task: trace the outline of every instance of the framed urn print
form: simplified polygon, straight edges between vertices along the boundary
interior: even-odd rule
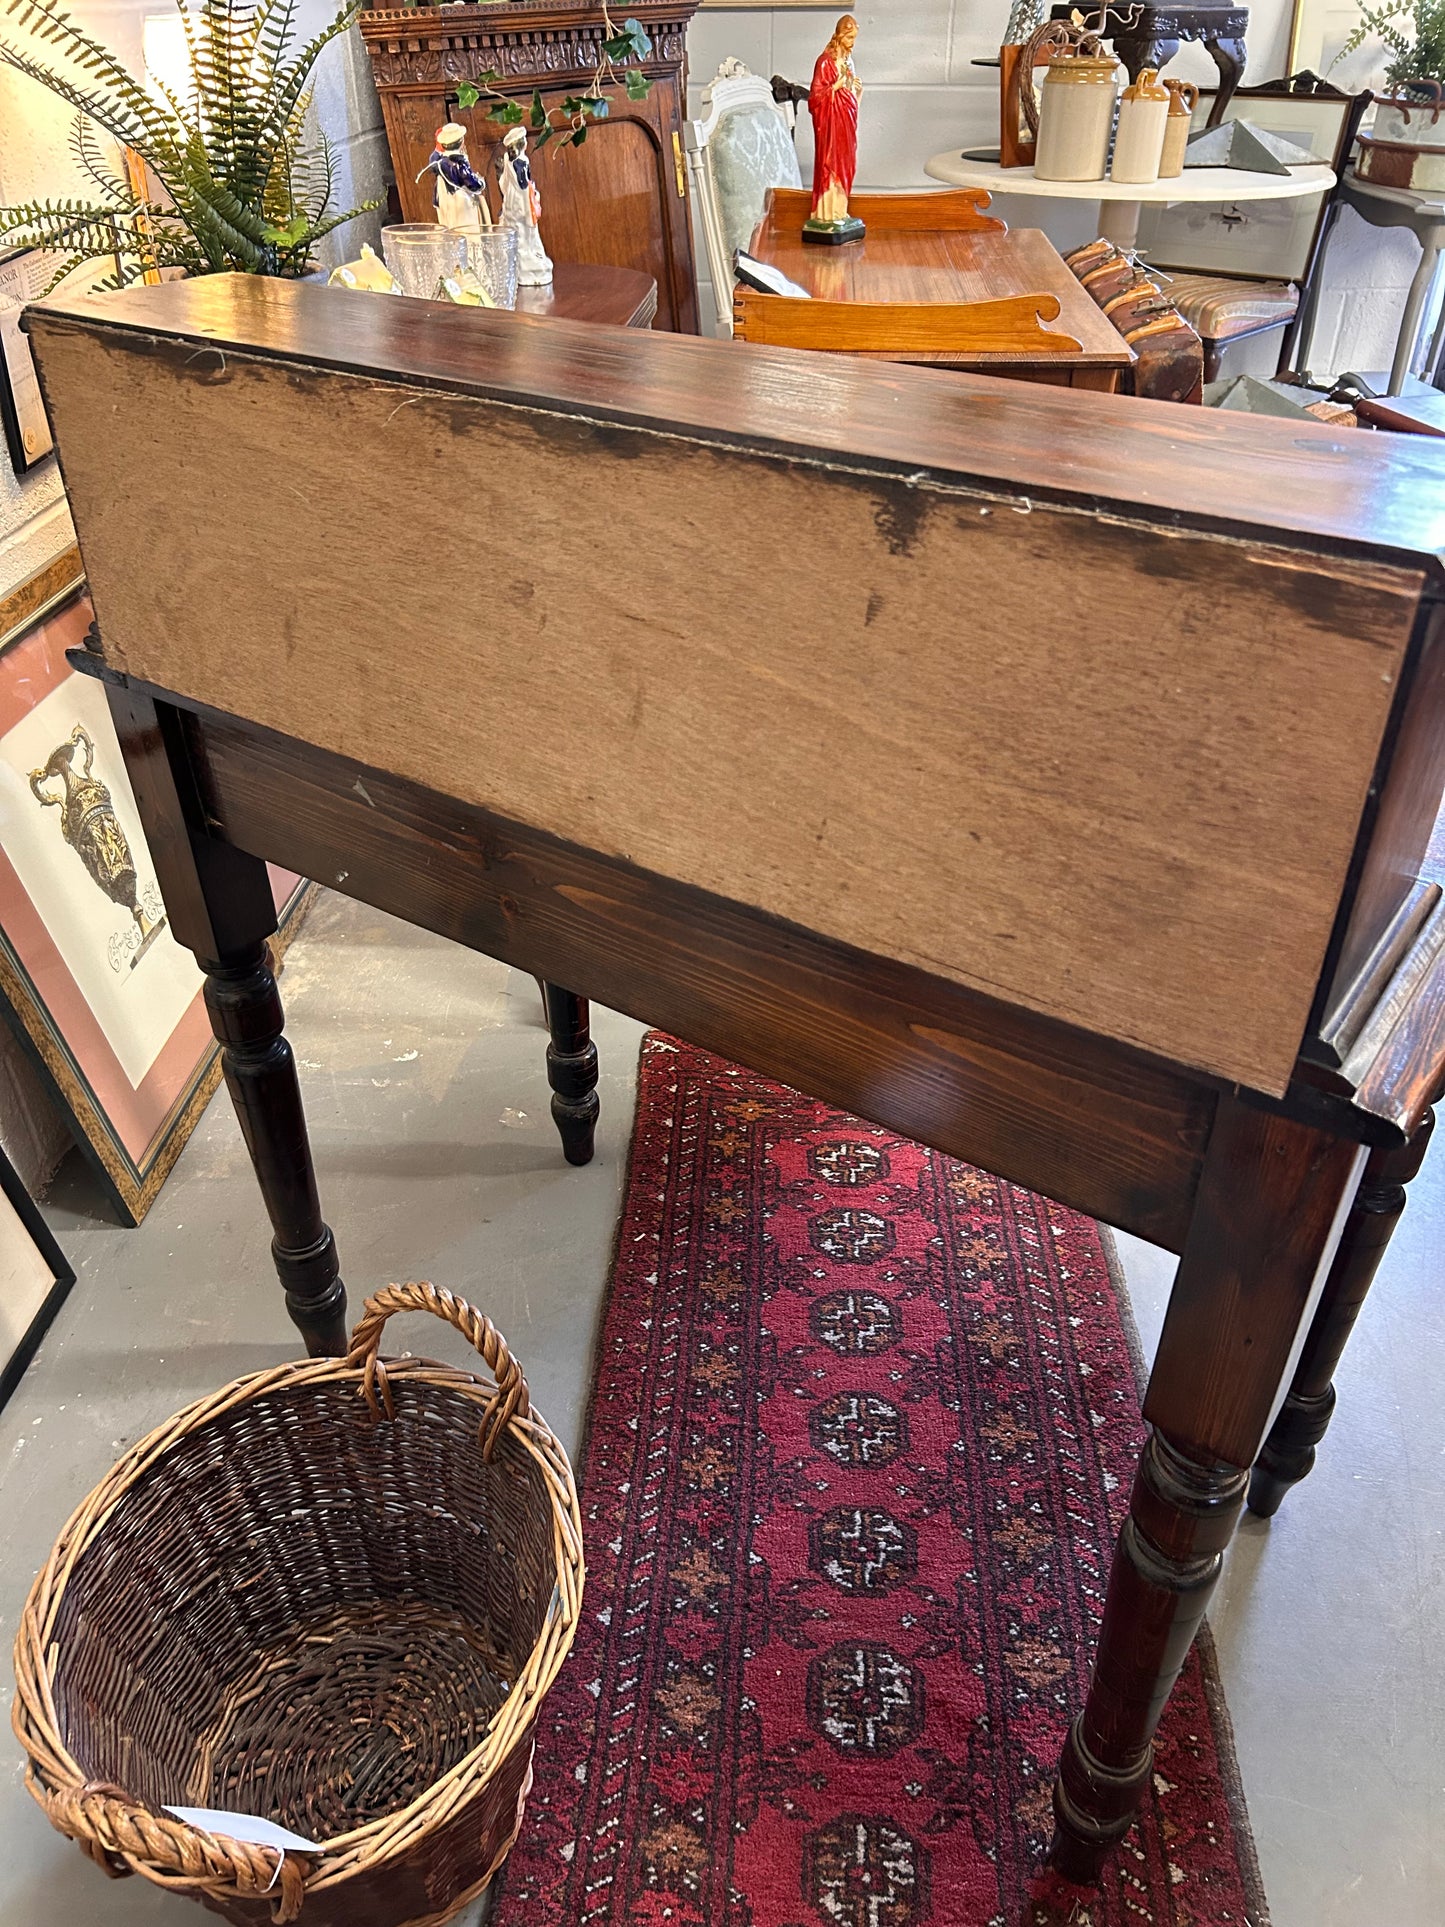
[[[82,645],[92,616],[75,550],[0,606],[0,699],[0,999],[18,1035],[46,1077],[123,1219],[134,1224],[143,1217],[220,1078],[220,1062],[201,997],[202,973],[170,932],[101,683],[71,670],[65,651]],[[283,934],[293,930],[306,887],[289,872],[271,871]]]

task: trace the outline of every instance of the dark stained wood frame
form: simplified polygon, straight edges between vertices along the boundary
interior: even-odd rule
[[[834,939],[321,747],[219,710],[90,657],[83,665],[104,679],[174,930],[201,958],[230,1085],[276,1234],[274,1251],[291,1311],[314,1353],[343,1345],[345,1301],[332,1233],[322,1219],[297,1082],[262,944],[273,920],[263,862],[277,861],[546,979],[552,1026],[551,1075],[564,1134],[590,1132],[595,1061],[579,999],[591,996],[1177,1250],[1181,1260],[1145,1400],[1151,1430],[1115,1555],[1091,1688],[1065,1749],[1055,1796],[1055,1865],[1089,1881],[1131,1820],[1150,1769],[1153,1730],[1203,1613],[1256,1462],[1259,1510],[1268,1511],[1318,1433],[1323,1394],[1445,1074],[1445,912],[1438,887],[1417,881],[1444,778],[1442,572],[1413,454],[1341,453],[1328,433],[1295,457],[1301,493],[1286,503],[1249,466],[1257,432],[1208,421],[1190,424],[1192,469],[1178,458],[1177,410],[975,381],[982,405],[970,460],[1011,490],[1122,496],[1167,526],[1222,527],[1231,541],[1260,523],[1298,555],[1371,557],[1424,583],[1304,1051],[1283,1095],[1268,1097]],[[841,368],[819,363],[854,393],[853,452],[889,462],[872,410],[917,403],[912,468],[926,468],[937,378]],[[672,368],[679,348],[646,337],[575,331],[589,415],[608,415],[614,366]],[[174,340],[176,310],[208,296],[152,289],[144,311]],[[409,350],[404,380],[460,389],[458,371]],[[666,419],[667,391],[621,385],[614,412],[635,417],[639,393]],[[546,358],[561,336],[508,335],[513,356]],[[107,329],[108,312],[80,302],[53,325]],[[341,302],[331,365],[346,365],[346,329],[365,303]],[[693,344],[721,372],[755,350]],[[1307,490],[1343,458],[1358,486]],[[1112,470],[1088,444],[1096,424],[1124,459]],[[42,382],[49,317],[33,315]],[[1056,466],[1060,436],[1075,428],[1067,477]],[[283,326],[275,354],[303,358]],[[69,419],[55,415],[63,463]],[[266,293],[283,318],[293,297]]]
[[[0,1411],[20,1382],[56,1314],[75,1281],[75,1273],[6,1153],[0,1148],[0,1195],[6,1199],[43,1261],[51,1277],[50,1287],[8,1356],[0,1355]]]

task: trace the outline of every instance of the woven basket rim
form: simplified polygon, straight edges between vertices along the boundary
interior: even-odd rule
[[[27,1781],[43,1806],[49,1793],[80,1793],[90,1785],[60,1739],[51,1690],[59,1657],[53,1639],[55,1619],[74,1571],[131,1491],[179,1444],[236,1408],[280,1392],[349,1381],[363,1397],[366,1367],[339,1357],[291,1360],[244,1375],[184,1407],[127,1448],[68,1517],[26,1598],[13,1648],[17,1684],[11,1723],[28,1757]],[[307,1856],[306,1891],[323,1888],[410,1850],[482,1789],[529,1731],[538,1706],[570,1649],[580,1617],[584,1570],[580,1508],[569,1458],[543,1417],[533,1408],[529,1415],[514,1411],[502,1428],[533,1460],[552,1505],[555,1580],[541,1630],[515,1680],[477,1745],[404,1807],[321,1843],[316,1856]],[[382,1359],[390,1380],[454,1391],[480,1406],[489,1404],[498,1391],[494,1377],[410,1352]],[[163,1825],[206,1839],[208,1835],[167,1814]],[[139,1812],[153,1812],[147,1802],[116,1789]]]

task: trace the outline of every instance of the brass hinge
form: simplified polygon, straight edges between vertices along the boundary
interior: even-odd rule
[[[686,173],[682,145],[678,131],[673,129],[671,137],[674,155],[675,173],[677,191],[680,198],[686,199]]]

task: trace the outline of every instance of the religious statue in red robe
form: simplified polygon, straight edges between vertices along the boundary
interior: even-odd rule
[[[815,150],[811,215],[803,227],[804,240],[833,244],[860,238],[865,231],[863,222],[850,214],[848,204],[856,170],[859,102],[862,86],[853,68],[852,53],[858,31],[855,17],[847,13],[838,19],[832,36],[816,62],[809,95]]]

